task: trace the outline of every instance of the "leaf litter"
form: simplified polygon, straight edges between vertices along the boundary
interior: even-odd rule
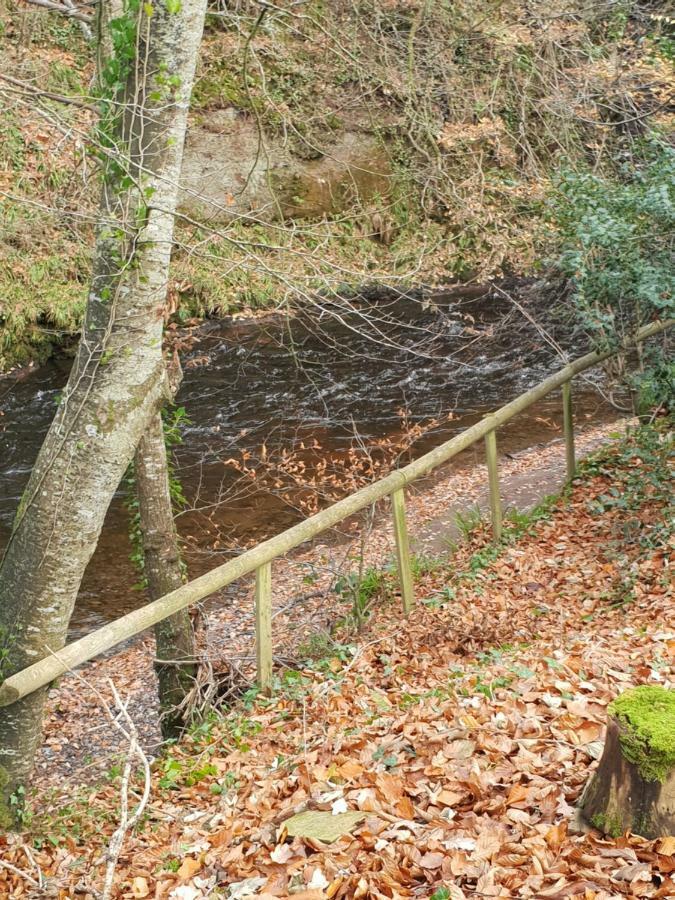
[[[602,747],[607,704],[621,691],[640,682],[673,686],[675,671],[675,617],[668,561],[673,542],[671,484],[666,481],[668,447],[662,430],[647,450],[633,437],[605,451],[553,510],[494,555],[484,526],[445,564],[417,576],[417,608],[404,623],[397,596],[376,610],[346,654],[337,655],[325,666],[288,669],[274,698],[256,698],[204,723],[155,763],[152,797],[144,825],[126,839],[116,874],[116,897],[198,898],[424,898],[507,897],[560,898],[675,897],[675,835],[650,842],[629,833],[616,839],[576,827],[575,805]],[[107,840],[117,824],[118,786],[115,780],[88,790],[85,817],[68,809],[69,798],[54,796],[37,815],[30,834],[2,839],[0,896],[95,897],[102,880]]]

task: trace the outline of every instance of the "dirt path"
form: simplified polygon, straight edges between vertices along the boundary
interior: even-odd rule
[[[38,793],[71,779],[79,783],[94,782],[115,762],[123,747],[103,708],[101,698],[111,699],[109,679],[113,679],[121,695],[129,699],[129,709],[150,754],[157,751],[160,741],[152,663],[152,639],[148,633],[124,650],[81,667],[77,675],[66,676],[50,693],[43,746],[33,786]],[[355,569],[363,550],[364,567],[383,567],[393,559],[394,547],[388,511],[383,505],[364,539],[360,522],[348,522],[336,541],[335,534],[274,563],[274,631],[280,663],[298,646],[342,616],[345,612],[332,588],[336,575]],[[415,553],[439,558],[448,554],[450,540],[457,536],[456,513],[487,506],[487,475],[480,445],[457,462],[438,471],[435,476],[411,488],[407,503],[409,528]],[[220,593],[208,603],[204,615],[207,622],[204,653],[216,671],[232,667],[250,672],[254,657],[254,627],[250,581]],[[564,484],[564,447],[560,436],[549,442],[500,459],[500,481],[504,506],[525,509]],[[624,426],[620,421],[587,430],[577,435],[577,454],[580,459]]]
[[[535,451],[525,450],[500,461],[500,495],[504,514],[508,515],[508,510],[529,511],[546,497],[558,493],[565,485],[567,476],[564,455],[561,451],[562,441],[558,439]],[[458,517],[467,515],[468,511],[489,519],[490,508],[486,482],[487,472],[482,465],[479,469],[483,490],[475,492],[473,502],[465,495],[455,502],[451,501],[444,511],[423,525],[413,539],[412,548],[415,552],[434,556],[447,554],[449,543],[461,535]],[[596,449],[607,439],[607,434],[617,432],[618,422],[599,429],[595,429],[577,440],[577,456],[581,458]],[[525,470],[519,471],[519,462],[527,464]]]

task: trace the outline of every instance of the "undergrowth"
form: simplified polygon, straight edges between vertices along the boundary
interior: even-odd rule
[[[209,16],[193,106],[193,125],[209,129],[218,111],[230,111],[235,129],[253,123],[263,137],[260,157],[273,156],[278,145],[303,165],[332,159],[336,139],[355,134],[375,146],[376,159],[349,170],[334,194],[339,203],[310,216],[302,208],[308,188],[292,180],[274,187],[278,202],[290,195],[292,211],[272,223],[257,214],[225,216],[223,223],[179,221],[168,303],[177,320],[296,304],[317,290],[342,290],[373,281],[395,284],[408,277],[419,283],[539,271],[544,250],[560,244],[560,228],[539,225],[558,169],[623,176],[627,161],[641,154],[646,134],[667,134],[671,125],[665,100],[672,75],[672,36],[668,21],[631,2],[590,9],[586,2],[557,4],[545,11],[509,0],[487,15],[484,3],[385,3],[375,0],[358,3],[307,3],[299,17],[284,9],[239,2]],[[86,295],[98,195],[96,162],[82,137],[92,133],[93,118],[87,108],[94,59],[76,24],[56,15],[39,17],[27,31],[12,4],[0,13],[4,42],[2,69],[85,105],[64,104],[45,98],[42,112],[9,95],[0,116],[4,139],[0,151],[3,224],[0,230],[0,371],[45,355],[79,330]],[[356,183],[383,159],[385,187],[361,190]],[[45,127],[44,111],[62,127]]]

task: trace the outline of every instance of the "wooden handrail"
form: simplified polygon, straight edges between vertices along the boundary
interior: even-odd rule
[[[43,687],[62,675],[179,611],[261,568],[376,502],[404,488],[485,437],[552,391],[570,382],[572,378],[610,357],[670,328],[675,322],[675,318],[652,323],[638,331],[631,342],[627,342],[618,349],[589,353],[571,363],[467,429],[400,469],[361,489],[281,533],[267,540],[166,595],[125,615],[54,652],[49,648],[44,649],[49,655],[7,678],[0,686],[0,707],[9,705]],[[264,570],[263,580],[258,582],[258,595],[262,614],[262,601],[269,594],[268,573]],[[409,598],[404,596],[406,606]]]

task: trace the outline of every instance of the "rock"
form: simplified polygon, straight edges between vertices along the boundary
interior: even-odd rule
[[[363,205],[389,194],[391,171],[387,156],[375,137],[365,132],[344,132],[315,159],[300,159],[278,140],[265,136],[265,146],[261,149],[257,124],[254,118],[231,109],[221,109],[202,114],[192,125],[188,133],[182,172],[181,212],[209,223],[227,222],[236,217],[266,221],[302,218],[314,218],[340,212],[358,200]]]

